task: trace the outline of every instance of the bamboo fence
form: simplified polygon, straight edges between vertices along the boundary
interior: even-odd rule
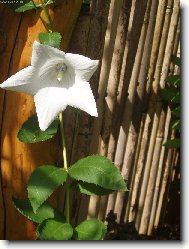
[[[78,14],[81,1],[69,1],[52,10],[51,14],[55,21],[56,30],[64,33],[66,40],[63,44],[63,49],[75,53],[79,53],[100,61],[100,67],[90,81],[97,103],[99,118],[94,118],[84,113],[80,115],[74,113],[68,108],[64,113],[69,163],[73,163],[80,158],[90,154],[101,154],[114,161],[127,182],[129,192],[117,192],[108,196],[95,196],[89,197],[76,193],[72,194],[72,222],[77,224],[87,217],[97,217],[105,221],[108,214],[111,210],[117,214],[117,222],[134,222],[139,233],[151,235],[154,229],[164,222],[171,186],[178,171],[179,152],[174,149],[168,149],[161,145],[173,135],[170,129],[171,111],[168,105],[162,101],[159,95],[159,89],[165,87],[165,78],[172,73],[179,74],[179,68],[171,63],[172,54],[180,56],[180,5],[179,0],[91,0],[90,10],[81,9],[76,23],[76,15],[71,15],[72,11]],[[24,95],[0,91],[1,162],[1,176],[0,207],[2,215],[0,217],[0,232],[2,238],[10,239],[33,239],[35,226],[17,213],[11,203],[11,195],[24,198],[26,194],[23,190],[29,176],[34,168],[41,163],[41,159],[38,155],[41,150],[39,146],[27,146],[15,141],[16,133],[20,126],[33,110],[33,101]],[[10,23],[4,21],[1,17],[0,35],[2,36],[1,43],[4,44],[3,35],[1,27],[8,33],[6,56],[0,51],[0,56],[6,61],[2,65],[0,77],[1,81],[27,64],[31,50],[30,46],[37,33],[34,29],[42,30],[39,20],[35,20],[33,11],[29,16],[14,14],[4,7],[0,6],[0,13],[6,11],[9,16],[14,19],[14,32]],[[46,161],[60,163],[60,153],[57,148],[59,142],[57,137],[54,141],[46,143]],[[64,191],[60,188],[50,200],[62,210],[64,207]],[[23,228],[18,232],[10,223],[19,224]],[[22,109],[15,111],[14,102],[20,103]],[[60,26],[63,11],[66,18]],[[22,37],[24,32],[28,34],[27,38]],[[71,36],[69,29],[73,31]]]

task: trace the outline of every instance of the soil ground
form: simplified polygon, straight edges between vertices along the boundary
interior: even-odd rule
[[[128,223],[124,223],[118,224],[116,221],[116,216],[117,215],[112,212],[110,212],[107,217],[106,220],[108,224],[107,225],[107,229],[108,231],[105,240],[170,240],[180,240],[180,225],[173,225],[165,224],[157,229],[158,230],[154,230],[152,235],[150,236],[143,235],[139,235],[135,228],[134,222]]]

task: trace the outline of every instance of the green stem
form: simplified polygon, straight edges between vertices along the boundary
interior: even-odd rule
[[[66,146],[64,133],[63,124],[63,118],[62,111],[59,115],[60,127],[61,134],[62,146],[62,153],[64,165],[65,170],[68,171],[67,155],[66,150]],[[69,178],[67,178],[66,185],[66,222],[69,223],[70,223],[70,193],[69,182]]]
[[[76,116],[74,130],[74,134],[73,138],[72,147],[70,158],[70,161],[72,165],[72,159],[75,146],[77,136],[78,128],[79,114],[80,113],[76,112]]]
[[[36,11],[36,12],[39,17],[47,32],[49,32],[49,28],[47,26],[45,22],[40,15],[39,11],[34,1],[32,0],[32,2]]]
[[[45,4],[43,0],[40,0],[40,2],[42,6],[42,8],[44,12],[48,22],[49,26],[49,28],[50,28],[48,32],[52,32],[52,21],[47,11]]]

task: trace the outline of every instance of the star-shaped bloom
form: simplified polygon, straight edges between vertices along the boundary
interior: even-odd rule
[[[66,53],[55,48],[45,45],[43,45],[35,41],[33,46],[31,62],[31,66],[26,67],[9,78],[0,85],[1,88],[18,92],[24,92],[28,94],[33,95],[40,128],[42,131],[46,130],[59,113],[61,112],[69,105],[73,107],[78,108],[86,112],[92,116],[98,116],[95,100],[92,91],[88,82],[98,66],[98,60],[91,60],[91,59],[78,54]]]

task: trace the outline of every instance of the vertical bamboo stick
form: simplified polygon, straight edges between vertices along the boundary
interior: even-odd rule
[[[111,64],[112,59],[115,40],[116,36],[116,32],[119,19],[120,9],[121,11],[122,0],[111,0],[110,5],[108,17],[108,22],[106,31],[104,47],[101,66],[99,83],[98,94],[97,103],[98,115],[98,119],[95,120],[93,127],[93,132],[91,140],[92,142],[90,146],[90,153],[92,154],[97,152],[99,143],[99,136],[102,128],[104,105],[104,100],[106,92]],[[88,217],[94,217],[97,211],[96,210],[97,207],[96,204],[99,200],[99,196],[92,196],[90,199],[88,211]]]
[[[157,34],[156,31],[154,35],[156,17],[158,6],[158,1],[152,1],[152,6],[150,16],[149,25],[147,33],[146,38],[143,54],[138,81],[138,85],[136,90],[136,94],[134,108],[132,116],[132,122],[130,128],[130,136],[129,134],[126,150],[127,156],[125,156],[125,158],[124,163],[127,165],[128,169],[131,168],[134,162],[134,156],[136,161],[135,149],[136,145],[140,140],[137,142],[140,124],[143,110],[143,103],[142,105],[144,94],[146,81],[146,77],[149,64],[150,60],[150,55],[151,53],[153,36]],[[136,172],[136,167],[134,167],[132,172],[130,173],[130,170],[127,170],[128,177],[131,179],[130,182],[129,187],[131,190],[129,193],[129,197],[127,200],[127,208],[125,214],[125,220],[127,220],[128,219],[130,202],[131,201],[132,189],[134,178],[134,176]],[[130,222],[134,217],[134,213],[132,212],[129,218]],[[132,177],[129,177],[129,173],[131,176],[132,173]]]
[[[111,0],[110,5],[109,11],[107,28],[105,38],[104,49],[103,53],[101,69],[100,74],[99,85],[98,94],[99,96],[97,100],[98,117],[99,118],[95,120],[93,128],[93,132],[92,139],[93,143],[91,144],[90,151],[92,153],[96,153],[98,148],[98,142],[99,144],[98,138],[101,130],[102,124],[104,104],[104,99],[106,92],[108,81],[109,74],[113,52],[116,35],[117,26],[119,18],[119,15],[122,3],[122,0]]]
[[[160,221],[161,216],[163,216],[162,214],[165,209],[164,207],[163,209],[163,201],[167,199],[166,198],[165,196],[168,191],[167,192],[168,186],[167,188],[169,175],[171,171],[171,162],[175,163],[174,162],[174,159],[173,150],[169,150],[169,155],[172,155],[172,158],[167,161],[165,171],[163,177],[162,183],[159,200],[157,208],[156,213],[154,224],[155,227],[157,227]],[[178,22],[177,32],[175,40],[175,44],[173,52],[175,53],[176,48],[177,46],[178,50],[177,55],[181,52],[180,51],[178,44],[179,44],[178,35],[179,31],[180,33],[180,22]]]
[[[144,155],[142,152],[141,156],[141,160],[139,156],[139,161],[142,160],[142,165],[144,163],[144,159],[146,160],[145,165],[143,179],[140,194],[136,220],[136,227],[139,228],[144,204],[147,187],[151,165],[151,162],[153,154],[155,142],[156,135],[158,127],[159,121],[159,113],[155,113],[156,95],[158,90],[158,86],[160,78],[161,71],[163,59],[165,54],[164,55],[166,45],[166,41],[168,33],[171,16],[172,12],[170,12],[170,6],[172,6],[173,2],[172,0],[171,0],[169,1],[168,2],[168,10],[165,17],[161,40],[160,45],[155,71],[155,79],[153,83],[153,92],[149,103],[148,112],[145,123],[145,131],[147,131],[147,138],[146,142],[144,139],[145,144],[143,144],[143,149]],[[149,91],[149,87],[147,84],[147,92]],[[149,142],[147,142],[148,140],[149,138]]]
[[[165,79],[167,75],[169,66],[170,66],[171,58],[173,47],[172,45],[174,40],[176,30],[178,21],[178,2],[174,1],[174,8],[171,20],[169,31],[168,38],[165,51],[166,55],[163,62],[162,71],[161,75],[160,82],[161,87],[164,87],[165,83]],[[141,220],[141,225],[139,231],[139,233],[144,234],[146,234],[147,230],[147,226],[149,218],[149,203],[151,198],[151,194],[150,194],[146,196],[145,197],[145,201],[142,215]],[[149,146],[148,156],[147,158],[146,169],[150,168],[153,169],[150,165],[151,164],[152,156],[153,151],[154,143],[155,141],[152,140],[153,136],[151,136],[151,142],[153,143],[152,146]],[[161,103],[158,103],[156,109],[156,113],[154,117],[155,119],[154,118],[153,128],[155,127],[154,124],[157,127],[159,121],[157,119],[161,119],[161,115],[160,118],[159,117],[161,111],[162,105]],[[150,183],[149,172],[147,169],[145,173],[146,173],[147,178],[149,178],[144,185],[146,189],[148,194],[147,185],[148,184],[149,185]],[[154,88],[155,92],[157,91],[158,87],[158,83],[156,80],[154,83]],[[152,132],[155,136],[156,131],[154,132],[152,128]]]
[[[147,72],[148,68],[148,65],[150,65],[149,73],[153,74],[153,72],[155,69],[155,61],[156,61],[160,38],[162,26],[163,25],[166,3],[166,1],[161,1],[158,6],[158,11],[154,5],[154,1],[153,0],[154,11],[151,17],[153,19],[150,25],[149,23],[148,39],[145,46],[145,54],[148,54],[150,44],[152,44],[152,49],[150,58],[150,62],[147,61],[149,60],[148,56],[144,57],[144,58],[139,76],[139,85],[137,91],[138,98],[135,105],[134,109],[134,113],[138,114],[133,116],[132,120],[136,130],[138,130],[140,126],[139,126],[144,106],[142,103],[144,97],[146,77]],[[127,204],[127,209],[128,210],[130,206],[130,216],[128,211],[126,212],[125,216],[125,220],[127,220],[129,215],[131,221],[134,217],[136,203],[140,181],[141,176],[143,167],[144,159],[141,158],[142,152],[145,147],[147,137],[143,135],[141,143],[140,159],[138,164],[135,163],[132,183],[131,188],[129,200]],[[144,131],[144,135],[146,131],[147,132],[148,128],[147,127]],[[153,29],[154,31],[154,38],[150,35],[153,34]],[[156,16],[156,10],[157,12],[157,19]],[[156,24],[154,23],[156,19]],[[154,25],[155,25],[155,29],[154,29]],[[152,41],[153,38],[153,43]]]
[[[176,33],[175,38],[173,50],[172,54],[176,56],[178,56],[179,47],[180,43],[179,44],[180,38],[180,19],[179,19]],[[175,67],[174,63],[171,63],[170,67],[169,72],[170,75],[174,73],[174,69]]]
[[[150,89],[151,89],[151,85],[153,81],[156,63],[157,60],[160,47],[160,40],[162,35],[162,31],[164,23],[165,13],[167,6],[172,6],[172,1],[164,0],[159,2],[158,10],[156,20],[156,24],[154,36],[150,62],[148,76],[146,89],[148,94]]]
[[[148,2],[148,3],[146,15],[145,17],[143,26],[139,43],[134,65],[128,91],[129,94],[125,103],[125,106],[122,118],[122,123],[121,125],[124,131],[124,133],[121,132],[123,130],[120,130],[119,136],[124,137],[125,137],[124,142],[125,145],[124,148],[127,144],[127,139],[129,135],[129,129],[132,119],[133,108],[135,99],[135,95],[138,82],[138,78],[142,59],[147,31],[149,20],[149,16],[151,8],[151,1]],[[128,157],[127,150],[124,156],[123,163],[122,169],[123,168],[126,179],[128,179],[129,171],[130,169],[128,165]],[[130,147],[130,144],[128,144],[128,147]],[[122,140],[123,142],[123,137]]]
[[[102,155],[107,155],[109,159],[113,159],[113,156],[114,150],[112,151],[110,147],[110,144],[108,145],[109,136],[111,132],[112,128],[112,119],[114,112],[114,108],[116,100],[120,76],[124,53],[126,37],[129,21],[131,5],[132,1],[128,1],[123,1],[123,2],[120,13],[115,42],[112,60],[109,76],[108,80],[107,91],[107,95],[105,99],[106,104],[105,106],[105,110],[104,121],[103,130],[105,131],[102,135],[102,139],[101,141],[99,150]]]
[[[168,74],[169,67],[169,63],[171,59],[172,54],[174,47],[175,37],[177,29],[177,27],[179,19],[180,6],[180,2],[179,0],[175,0],[174,3],[173,12],[171,21],[170,28],[168,36],[168,44],[165,51],[166,56],[163,62],[162,73],[160,82],[160,86],[163,88],[165,85],[165,80]]]
[[[133,69],[130,83],[128,93],[129,91],[129,95],[125,104],[125,109],[123,115],[122,126],[124,130],[124,134],[121,135],[125,137],[124,145],[125,144],[126,144],[126,139],[128,135],[128,128],[130,124],[132,115],[132,111],[134,103],[134,99],[137,83],[142,58],[145,42],[147,31],[149,21],[149,17],[151,8],[151,1],[148,1],[148,4],[146,12],[142,29],[139,43],[137,52]],[[126,194],[121,192],[117,194],[116,202],[112,199],[113,198],[109,199],[109,204],[111,207],[112,205],[110,202],[115,202],[115,205],[114,212],[117,213],[117,220],[120,220],[120,215],[121,215],[120,211],[122,210],[124,195]],[[128,173],[129,169],[128,169],[127,165],[124,164],[124,162],[128,162],[129,158],[127,157],[125,152],[125,157],[123,161],[122,174],[125,179],[128,180]],[[107,214],[110,210],[108,206],[107,205]],[[110,147],[110,143],[109,141],[109,145]],[[126,146],[123,146],[122,150],[123,148]],[[134,149],[133,147],[130,149]]]
[[[160,154],[162,146],[163,137],[165,120],[165,112],[163,109],[161,112],[159,123],[154,150],[150,171],[147,189],[145,199],[142,216],[141,221],[141,223],[139,233],[144,234],[146,234],[148,229],[148,225],[149,223],[153,197],[155,188],[155,183],[157,175],[158,169],[158,163],[160,159]]]
[[[165,195],[166,197],[166,193],[167,185],[171,170],[174,158],[175,158],[174,155],[175,154],[173,149],[169,149],[167,159],[165,164],[165,168],[163,173],[163,177],[162,177],[160,193],[157,207],[155,219],[154,226],[156,229],[160,222],[160,220],[162,213],[163,202],[167,201],[166,200]]]
[[[113,119],[113,130],[111,134],[109,142],[110,146],[110,151],[116,150],[115,149],[115,147],[117,142],[119,129],[120,127],[121,119],[120,114],[121,116],[121,110],[119,109],[123,108],[124,101],[129,83],[129,77],[131,76],[132,66],[134,62],[133,59],[134,58],[136,49],[137,45],[137,41],[139,41],[140,34],[142,26],[142,20],[140,17],[144,17],[144,15],[139,17],[137,13],[137,11],[135,15],[134,3],[136,2],[133,2],[130,17],[127,40],[125,49],[124,53],[124,57],[121,71],[120,80],[118,90],[117,103],[115,107]],[[110,197],[109,202],[106,213],[114,206],[115,199],[116,197],[116,193],[112,195],[110,195]],[[143,10],[143,14],[145,13],[147,1],[145,4],[143,1],[142,6],[140,6],[140,8],[138,3],[136,4],[138,8]],[[122,151],[118,149],[115,152],[120,155],[116,157],[121,159],[122,161],[122,153],[120,154],[118,153]],[[118,159],[115,158],[115,162],[118,167],[120,168],[121,164]],[[129,72],[130,75],[126,82],[126,72]],[[138,33],[137,30],[132,27],[136,26],[136,22],[137,24]],[[118,144],[120,144],[120,142],[118,139]],[[139,26],[139,22],[140,24],[141,26]]]
[[[135,4],[133,3],[131,11],[131,17],[129,22],[128,33],[127,37],[123,63],[120,79],[118,90],[117,103],[115,107],[114,113],[113,132],[113,136],[111,136],[111,147],[114,148],[117,142],[117,147],[125,146],[122,140],[122,136],[118,134],[120,134],[120,129],[122,129],[121,125],[122,115],[124,109],[124,105],[128,94],[128,89],[130,80],[135,59],[137,49],[139,41],[143,23],[145,13],[147,5],[147,1],[135,1]],[[116,149],[117,155],[115,153],[115,158],[116,164],[120,167],[121,163],[122,165],[124,149]]]
[[[144,127],[145,120],[146,116],[146,114],[143,114],[140,123],[140,127],[139,131],[137,135],[137,140],[136,139],[136,135],[134,140],[136,140],[136,141],[132,141],[134,145],[134,143],[136,143],[135,148],[136,146],[136,153],[134,157],[133,158],[133,168],[132,175],[130,174],[132,176],[129,176],[129,188],[130,190],[127,197],[125,201],[126,203],[126,207],[124,211],[123,210],[123,215],[122,215],[125,222],[130,221],[128,222],[132,222],[134,220],[135,214],[135,208],[132,209],[132,212],[130,212],[130,208],[131,200],[133,189],[135,177],[137,167],[136,169],[136,163],[138,160],[139,155],[141,148],[142,138]]]
[[[131,5],[131,1],[124,1],[122,6],[121,8],[118,25],[115,43],[114,49],[111,66],[108,82],[107,91],[106,103],[105,112],[104,123],[103,130],[106,131],[102,133],[102,139],[99,146],[99,151],[101,155],[105,155],[107,154],[107,150],[108,148],[107,143],[111,129],[113,110],[115,105],[120,75],[123,58],[127,31],[129,16]],[[99,218],[100,218],[104,217],[108,198],[107,196],[103,196],[100,201]],[[107,156],[108,156],[108,158],[112,160],[112,154],[110,151]]]
[[[153,203],[150,219],[148,230],[148,235],[150,235],[152,233],[154,225],[155,218],[157,207],[158,200],[159,196],[160,188],[160,184],[163,171],[163,164],[164,158],[165,148],[166,147],[162,146],[161,154],[158,169],[158,173],[156,181],[155,191],[153,199]],[[180,26],[180,23],[178,23],[177,31],[175,39],[175,42],[173,50],[173,54],[175,55],[179,49],[178,47],[179,45]],[[164,137],[165,142],[167,139],[169,128],[170,121],[171,117],[171,111],[172,110],[168,109],[167,116],[165,133]],[[172,63],[171,62],[170,70],[173,71],[172,67]]]
[[[157,177],[155,183],[155,189],[153,199],[152,207],[151,211],[149,224],[148,229],[147,235],[151,235],[153,230],[155,217],[159,195],[160,189],[160,185],[163,172],[164,165],[162,164],[164,163],[165,151],[166,150],[164,146],[162,146],[161,150],[160,159],[158,164],[158,168]],[[171,112],[170,108],[168,108],[166,120],[164,135],[164,141],[166,141],[168,136],[170,123],[171,117]]]
[[[134,65],[134,61],[139,40],[142,27],[143,20],[147,5],[147,1],[139,1],[137,0],[133,2],[134,13],[132,17],[132,14],[129,21],[128,33],[130,38],[129,41],[130,42],[126,42],[126,46],[125,48],[127,52],[127,59],[125,75],[125,81],[127,82],[123,87],[122,92],[119,93],[122,95],[122,104],[120,105],[120,109],[123,109],[123,105],[125,101],[125,96],[124,91],[125,93],[125,87],[128,88],[128,83],[131,76],[132,69],[133,65]],[[105,202],[104,199],[106,198],[103,198],[104,204],[106,204],[107,200]],[[103,218],[105,214],[103,211]],[[101,213],[99,212],[100,217],[101,217]],[[135,23],[137,23],[137,28],[135,24]],[[109,137],[110,135],[110,131],[108,136]],[[131,71],[129,71],[129,67],[130,69]],[[140,14],[139,12],[140,9]],[[128,68],[128,73],[127,71]],[[108,142],[107,145],[108,147]],[[130,33],[129,31],[130,29]],[[130,47],[130,51],[129,49]],[[128,77],[129,75],[129,79]]]

